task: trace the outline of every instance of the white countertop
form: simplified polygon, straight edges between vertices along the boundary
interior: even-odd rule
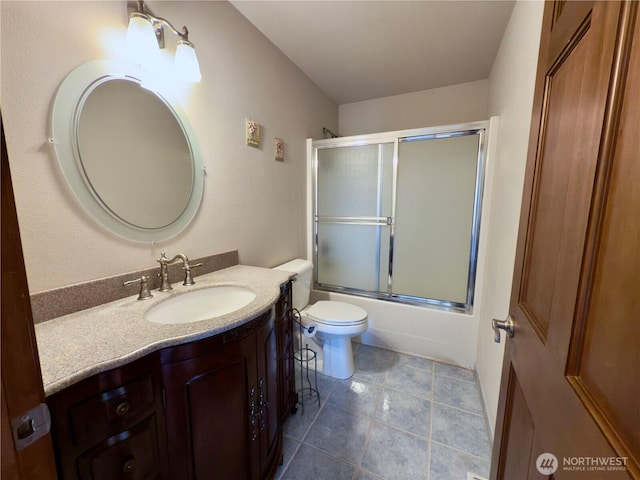
[[[48,396],[95,374],[123,365],[154,351],[208,337],[235,328],[268,310],[280,297],[280,285],[288,281],[294,274],[283,271],[257,267],[235,266],[204,275],[195,277],[196,285],[185,287],[181,283],[173,284],[172,292],[160,292],[152,289],[153,298],[142,301],[137,300],[137,294],[123,299],[60,317],[35,325],[35,330],[45,392]],[[256,294],[256,298],[246,306],[231,313],[211,319],[191,323],[164,325],[150,322],[144,319],[145,312],[160,302],[174,295],[217,285],[237,285],[249,288]]]

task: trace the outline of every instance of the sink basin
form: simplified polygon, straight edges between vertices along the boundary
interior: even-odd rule
[[[247,305],[256,298],[255,293],[247,288],[239,286],[215,286],[177,295],[159,303],[150,309],[145,315],[145,319],[151,322],[165,324],[178,324],[189,323],[213,318],[233,312]]]

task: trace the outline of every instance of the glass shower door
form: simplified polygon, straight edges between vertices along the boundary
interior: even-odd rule
[[[325,290],[342,292],[413,304],[428,305],[451,310],[469,312],[473,308],[484,169],[486,121],[471,124],[437,127],[315,141],[312,150],[314,165],[314,223],[315,287]]]
[[[392,293],[396,295],[436,300],[454,304],[467,304],[469,299],[469,289],[475,264],[472,260],[473,250],[478,167],[478,156],[480,137],[477,133],[440,138],[432,136],[401,138],[399,144],[395,222]]]
[[[389,276],[389,247],[392,218],[393,162],[394,142],[364,145],[318,149],[317,160],[315,232],[316,240],[316,282],[319,286],[348,291],[370,292],[387,291]]]

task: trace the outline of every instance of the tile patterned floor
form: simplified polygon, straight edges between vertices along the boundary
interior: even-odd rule
[[[321,406],[307,400],[303,415],[300,409],[284,425],[284,461],[274,478],[281,480],[467,480],[467,470],[485,477],[489,475],[490,449],[479,391],[472,371],[424,359],[354,343],[356,372],[350,380],[336,380],[318,373],[318,386],[321,396]]]

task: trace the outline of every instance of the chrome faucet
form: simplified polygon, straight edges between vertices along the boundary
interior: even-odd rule
[[[173,290],[168,278],[168,266],[177,260],[181,260],[183,264],[182,268],[185,272],[185,277],[183,285],[194,285],[195,283],[192,276],[191,269],[193,268],[202,266],[202,263],[191,265],[187,256],[181,253],[179,253],[171,259],[167,258],[164,251],[162,252],[160,258],[157,260],[160,265],[160,274],[158,275],[161,279],[161,285],[158,291],[164,292]]]

